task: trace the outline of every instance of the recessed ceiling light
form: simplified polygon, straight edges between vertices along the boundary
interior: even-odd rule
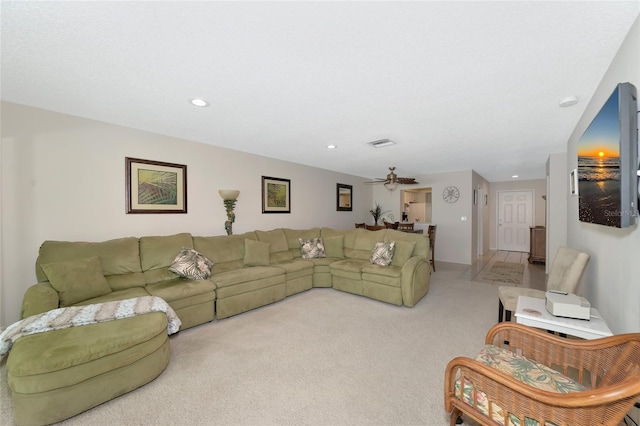
[[[513,177],[514,179],[519,177],[519,175],[512,175],[512,179]]]
[[[563,108],[572,106],[578,103],[578,99],[577,96],[571,96],[563,98],[558,105]]]
[[[337,148],[337,145],[331,144],[326,146],[328,147],[326,148],[330,149],[334,149]]]
[[[209,103],[203,99],[199,98],[195,98],[190,100],[190,103],[195,106],[200,107],[205,107],[209,105]]]

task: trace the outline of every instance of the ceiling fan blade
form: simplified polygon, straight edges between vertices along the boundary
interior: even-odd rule
[[[363,183],[372,184],[376,184],[385,183],[388,181],[384,180],[378,180],[374,181],[368,181]]]
[[[417,184],[420,183],[414,180],[416,179],[412,178],[407,178],[399,177],[395,180],[399,183],[402,184]]]

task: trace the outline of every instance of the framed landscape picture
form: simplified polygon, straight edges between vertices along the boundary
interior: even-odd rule
[[[126,214],[149,213],[187,213],[187,166],[183,165],[125,157],[126,201]]]
[[[262,213],[291,213],[290,198],[290,180],[272,177],[262,176]]]

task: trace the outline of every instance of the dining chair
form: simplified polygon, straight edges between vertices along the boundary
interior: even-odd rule
[[[428,228],[428,232],[430,251],[430,256],[431,258],[430,263],[432,267],[434,272],[436,271],[435,266],[435,255],[434,251],[435,247],[435,243],[436,231],[437,225],[429,225]]]
[[[402,231],[413,231],[414,229],[414,223],[412,222],[401,222],[397,224],[399,225],[398,226],[397,230]]]

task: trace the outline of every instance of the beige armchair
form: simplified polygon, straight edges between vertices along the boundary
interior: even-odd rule
[[[561,338],[530,327],[505,321],[492,327],[486,335],[485,346],[475,359],[459,357],[450,361],[445,371],[444,395],[445,409],[451,416],[451,426],[463,413],[483,425],[610,425],[617,426],[640,396],[640,333],[623,334],[592,340],[582,340]]]
[[[576,292],[580,282],[582,274],[590,257],[589,254],[563,246],[559,248],[551,267],[547,281],[547,290],[557,290],[572,293]],[[499,286],[499,301],[498,322],[503,322],[503,315],[507,321],[510,321],[512,312],[516,309],[518,296],[524,296],[545,299],[545,291],[535,289],[509,286]]]

